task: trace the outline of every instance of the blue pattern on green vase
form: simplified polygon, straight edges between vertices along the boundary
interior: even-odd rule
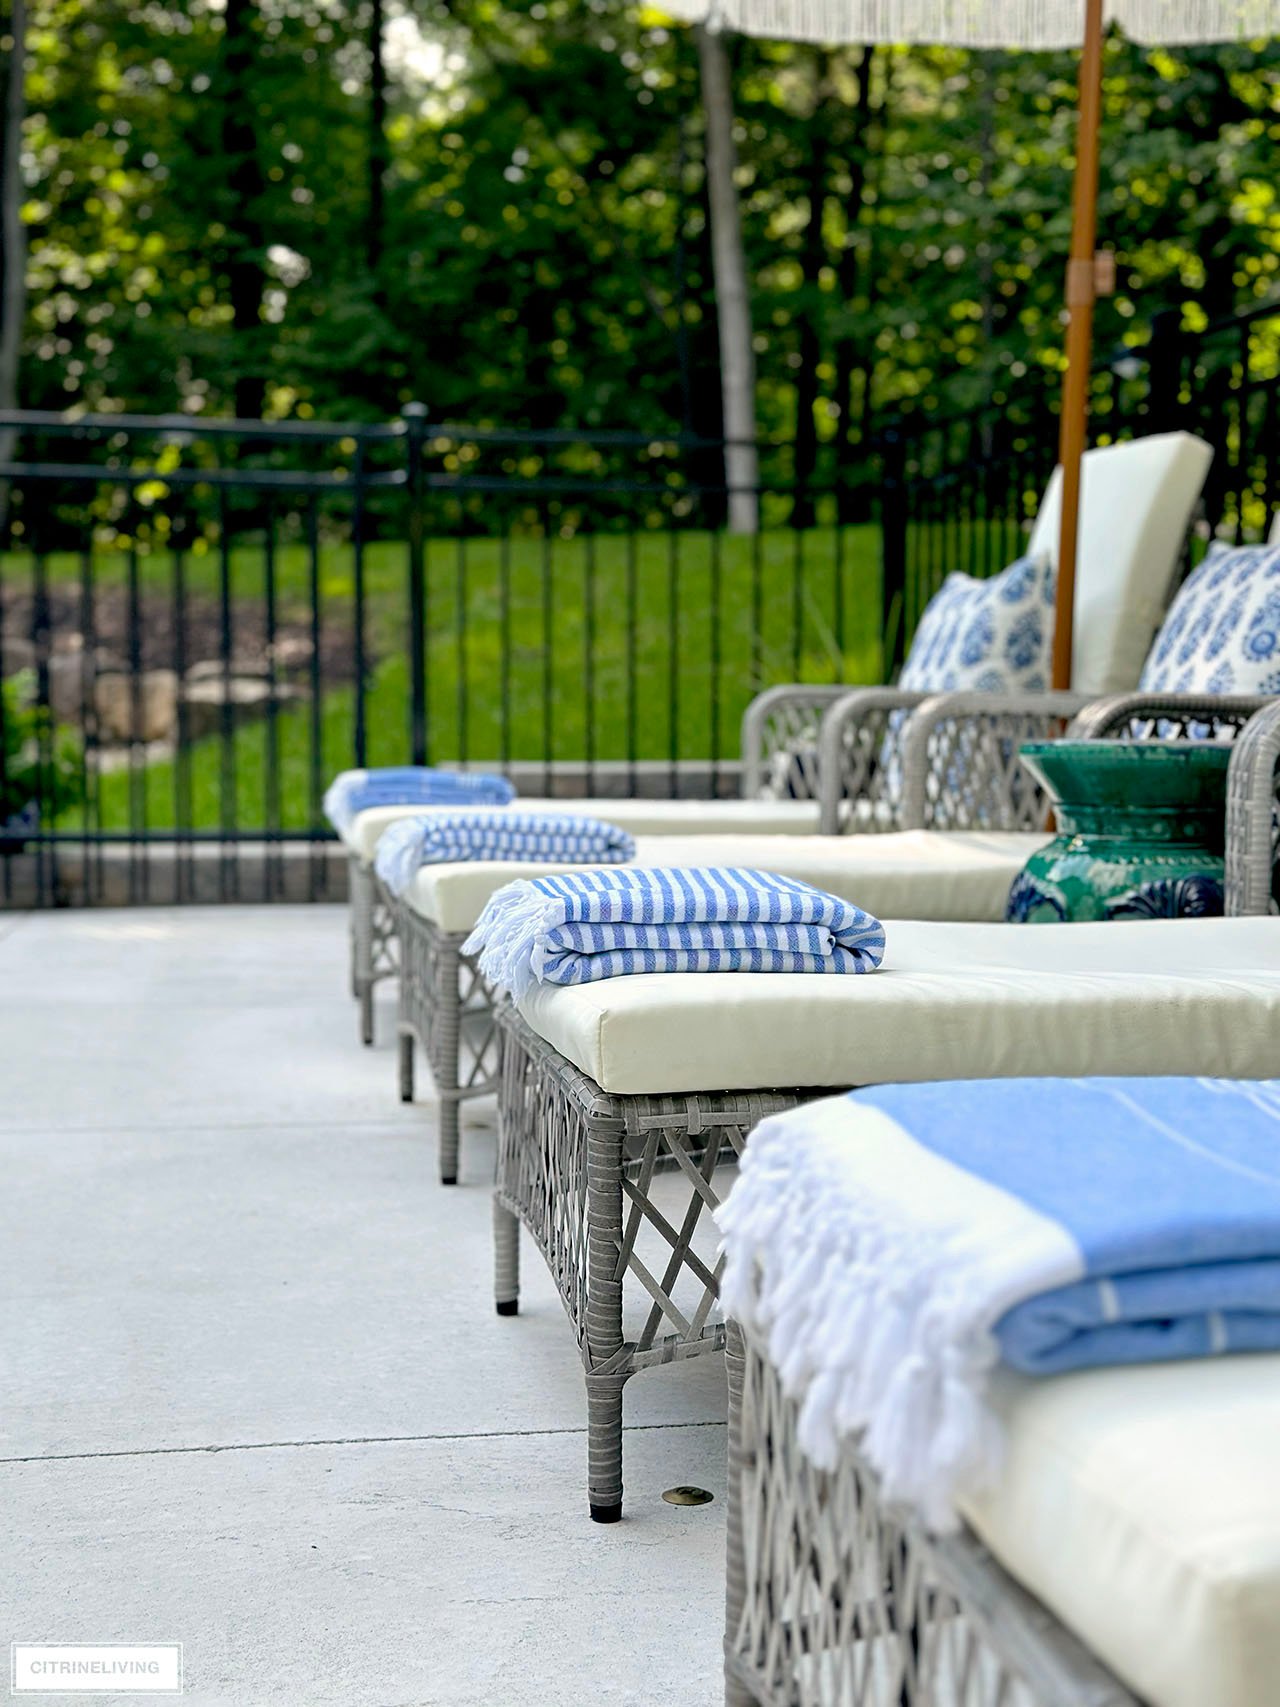
[[[1020,750],[1024,761],[1054,802],[1058,834],[1032,856],[1011,887],[1005,919],[1021,923],[1069,922],[1215,916],[1223,912],[1226,783],[1231,747],[1218,742],[1064,741],[1025,744]]]

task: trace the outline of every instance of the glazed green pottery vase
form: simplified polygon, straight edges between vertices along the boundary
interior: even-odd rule
[[[1067,740],[1023,744],[1020,755],[1054,802],[1058,834],[1031,857],[1011,888],[1005,916],[1010,922],[1069,922],[1221,915],[1223,907],[1226,783],[1231,747],[1222,743],[1090,740]]]

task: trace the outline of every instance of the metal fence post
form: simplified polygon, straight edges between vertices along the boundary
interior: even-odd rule
[[[906,448],[902,434],[891,427],[882,434],[881,520],[882,604],[881,629],[884,678],[889,681],[905,656],[905,603],[907,556]]]
[[[412,402],[404,406],[408,495],[409,653],[411,697],[411,755],[413,764],[426,765],[428,756],[426,689],[426,634],[427,604],[425,580],[426,558],[426,533],[422,499],[424,446],[427,424],[427,408],[422,402]]]
[[[1148,369],[1147,413],[1151,427],[1156,432],[1171,431],[1178,425],[1182,356],[1181,311],[1177,309],[1161,310],[1153,316],[1151,334],[1146,350]]]

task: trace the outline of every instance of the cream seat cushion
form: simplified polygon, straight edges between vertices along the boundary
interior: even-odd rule
[[[1169,1073],[1254,1077],[1280,1074],[1280,917],[1039,925],[889,922],[883,970],[865,976],[735,974],[639,974],[576,987],[536,986],[520,1004],[534,1030],[607,1091],[628,1094],[801,1087],[818,1089],[881,1082],[1034,1075]]]
[[[1001,920],[1010,885],[1032,851],[1048,839],[1042,834],[917,831],[860,837],[789,836],[639,837],[635,863],[648,866],[733,864],[772,871],[801,880],[860,905],[877,915],[950,920]],[[409,908],[449,932],[470,931],[491,894],[505,883],[575,867],[528,862],[468,862],[423,866],[403,898]]]
[[[1083,457],[1074,616],[1073,689],[1095,696],[1135,688],[1152,639],[1167,606],[1179,556],[1214,453],[1207,443],[1191,435],[1179,432],[1150,436],[1089,451]],[[1061,509],[1061,469],[1052,476],[1025,551],[1029,557],[1047,553],[1056,567]]]
[[[1002,1370],[994,1389],[995,1405],[1008,1435],[1002,1478],[991,1492],[964,1505],[967,1519],[1001,1562],[1153,1707],[1275,1707],[1280,1687],[1280,1355],[1269,1354],[1177,1363],[1092,1370],[1037,1381]]]
[[[773,800],[557,799],[521,797],[512,803],[512,809],[527,812],[572,813],[598,818],[638,836],[723,834],[764,835],[807,835],[819,832],[820,810],[818,801]],[[347,847],[367,864],[373,859],[379,838],[392,823],[425,812],[458,810],[455,805],[425,808],[420,805],[376,807],[357,814],[342,838]]]

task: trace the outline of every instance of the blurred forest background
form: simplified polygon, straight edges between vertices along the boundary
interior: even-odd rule
[[[588,0],[39,0],[28,7],[25,112],[19,116],[26,295],[15,397],[23,407],[372,419],[422,398],[434,420],[717,436],[722,426],[698,53],[692,34],[651,9]],[[1049,376],[1057,366],[1074,113],[1073,56],[800,46],[729,40],[742,219],[751,286],[760,438],[793,443],[799,479],[897,412],[967,409]],[[1280,274],[1280,94],[1273,49],[1142,50],[1113,38],[1106,63],[1101,231],[1120,259],[1118,291],[1099,308],[1099,350],[1144,341],[1156,311],[1175,307],[1190,330],[1274,293]]]
[[[166,826],[319,830],[323,781],[343,765],[431,759],[626,764],[704,765],[713,792],[749,696],[772,681],[883,681],[948,567],[988,572],[1011,559],[1053,461],[1074,120],[1075,56],[793,45],[704,36],[622,0],[9,0],[0,18],[0,409],[270,418],[278,432],[26,423],[0,432],[0,463],[20,448],[30,476],[0,486],[0,821],[135,836]],[[1098,305],[1097,431],[1190,423],[1218,444],[1209,523],[1263,532],[1273,495],[1280,314],[1196,340],[1203,328],[1276,297],[1280,279],[1280,91],[1274,45],[1146,52],[1114,37],[1106,53],[1101,232],[1118,257],[1117,291]],[[751,325],[734,324],[723,236],[739,224]]]

